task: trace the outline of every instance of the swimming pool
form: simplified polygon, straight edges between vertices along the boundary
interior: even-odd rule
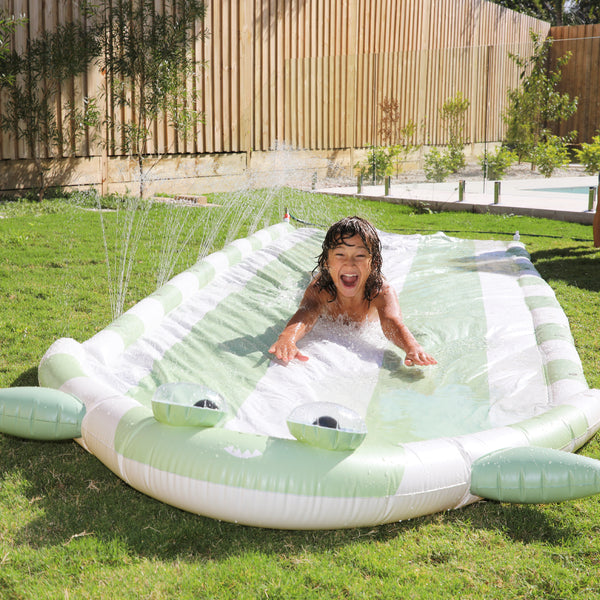
[[[527,191],[537,192],[552,193],[584,194],[588,194],[589,192],[590,186],[574,186],[572,187],[554,187],[532,188],[527,188]]]

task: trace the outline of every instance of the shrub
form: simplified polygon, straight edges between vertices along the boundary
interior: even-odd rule
[[[364,178],[373,178],[380,183],[385,176],[392,175],[396,159],[402,153],[402,147],[399,145],[393,145],[391,146],[369,146],[369,151],[364,162],[355,164],[355,167]]]
[[[512,164],[518,160],[518,154],[504,146],[500,146],[492,153],[486,151],[480,158],[480,163],[484,172],[485,177],[489,180],[498,180],[502,179],[506,171]]]
[[[550,135],[545,141],[537,144],[532,153],[532,158],[541,173],[546,177],[550,177],[555,169],[563,167],[569,163],[569,152],[564,139],[554,135]]]
[[[466,163],[464,152],[464,148],[466,141],[464,135],[465,122],[466,114],[470,106],[470,101],[463,96],[462,92],[458,92],[455,96],[446,100],[439,111],[440,118],[447,132],[448,138],[448,145],[445,153],[446,161],[451,173],[454,173],[464,167]]]
[[[600,172],[600,135],[592,137],[593,143],[583,143],[580,150],[576,150],[577,160],[585,166],[585,171],[590,174],[595,174]]]
[[[425,156],[424,161],[424,170],[426,178],[435,182],[443,182],[450,173],[454,172],[452,166],[450,157],[448,152],[443,152],[436,148],[432,148]]]
[[[453,144],[449,144],[449,145],[444,153],[447,163],[451,173],[455,173],[466,165],[466,161],[464,151],[464,146],[461,144]]]

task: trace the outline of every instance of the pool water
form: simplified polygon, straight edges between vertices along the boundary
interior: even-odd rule
[[[575,186],[573,187],[560,187],[550,188],[552,187],[544,188],[528,188],[527,192],[528,191],[542,192],[557,193],[580,194],[589,194],[589,186]]]

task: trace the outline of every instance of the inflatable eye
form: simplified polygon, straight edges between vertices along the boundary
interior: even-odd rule
[[[317,426],[330,428],[333,429],[338,429],[339,425],[337,421],[333,417],[327,416],[322,416],[311,423]]]
[[[186,382],[175,382],[160,385],[155,392],[152,401],[152,408],[155,419],[162,423],[174,426],[201,427],[211,427],[217,424],[227,412],[227,406],[225,400],[218,393],[203,385]]]
[[[196,407],[207,408],[213,410],[218,410],[218,407],[219,408],[217,404],[211,400],[207,399],[202,399],[194,403],[195,408]]]
[[[347,451],[356,449],[363,441],[367,432],[366,424],[357,413],[341,405],[325,402],[317,402],[303,405],[294,409],[287,419],[288,430],[298,440],[317,447],[330,450]]]

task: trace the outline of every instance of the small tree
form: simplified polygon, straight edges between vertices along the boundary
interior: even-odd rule
[[[155,0],[98,0],[104,54],[103,65],[107,81],[107,91],[113,105],[129,108],[132,117],[121,121],[107,114],[107,122],[117,137],[121,138],[123,149],[137,162],[139,178],[139,196],[144,197],[144,183],[151,166],[145,165],[145,158],[156,153],[150,147],[154,124],[163,114],[178,134],[189,132],[203,121],[203,114],[194,108],[198,85],[194,80],[197,64],[193,51],[195,43],[207,34],[204,28],[195,29],[197,22],[205,19],[205,3],[200,0],[165,0],[163,10],[158,11]]]
[[[454,97],[446,100],[439,111],[441,121],[444,123],[448,136],[448,144],[446,153],[451,172],[455,172],[464,167],[465,165],[464,147],[467,142],[464,135],[466,114],[470,106],[470,101],[463,96],[462,92],[458,92]]]
[[[394,149],[394,161],[397,175],[401,169],[401,163],[406,160],[412,153],[420,149],[421,145],[414,142],[418,127],[417,123],[412,120],[405,124],[403,118],[398,100],[391,98],[386,98],[380,105],[382,115],[379,130],[383,146],[387,146]]]
[[[557,89],[562,75],[562,69],[571,57],[571,53],[567,52],[557,60],[554,70],[549,69],[549,54],[553,40],[549,38],[542,40],[540,35],[530,32],[534,48],[532,56],[526,58],[511,54],[509,56],[521,70],[519,87],[508,91],[508,107],[503,117],[507,126],[505,142],[508,147],[516,151],[520,161],[524,159],[532,159],[533,150],[540,144],[546,141],[554,124],[564,121],[574,114],[577,108],[577,98],[571,99],[568,93],[561,94]],[[536,162],[532,160],[532,169]]]
[[[354,165],[364,177],[371,177],[375,180],[380,180],[386,176],[392,175],[395,167],[397,175],[401,170],[401,165],[412,153],[419,149],[420,145],[413,142],[417,129],[417,124],[411,120],[407,124],[403,124],[402,116],[398,100],[387,98],[379,104],[382,114],[379,127],[379,132],[382,142],[382,146],[369,146],[369,152],[364,162]]]
[[[71,102],[63,105],[64,113],[61,119],[56,118],[57,105],[62,83],[84,73],[100,50],[94,30],[82,19],[58,26],[54,31],[45,32],[42,36],[28,41],[26,47],[21,51],[14,50],[2,58],[2,76],[0,80],[0,89],[5,89],[7,98],[0,116],[0,128],[13,134],[19,140],[23,140],[35,165],[39,181],[38,200],[43,200],[48,184],[46,175],[47,167],[43,162],[44,155],[70,155],[77,139],[85,129],[96,122],[98,115],[94,99],[84,98],[80,107]]]
[[[462,92],[458,92],[453,98],[447,99],[439,110],[439,115],[447,134],[448,144],[443,151],[433,148],[424,156],[424,167],[426,179],[441,182],[451,173],[455,173],[466,165],[464,146],[467,141],[464,134],[466,113],[470,105],[470,101],[463,96]]]

